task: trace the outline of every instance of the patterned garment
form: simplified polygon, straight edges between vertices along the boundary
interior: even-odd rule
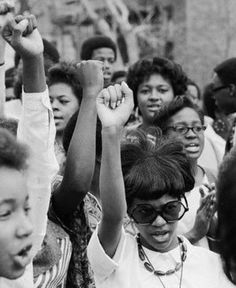
[[[59,226],[56,220],[54,224],[52,221],[48,220],[47,231],[46,235],[43,242],[42,248],[35,257],[33,261],[34,275],[34,288],[65,288],[66,286],[67,276],[69,264],[71,258],[72,248],[71,242],[67,233]],[[52,213],[54,213],[50,207],[49,212],[49,217],[55,219],[56,215]]]
[[[89,264],[87,256],[87,247],[92,234],[96,227],[98,222],[100,222],[102,214],[101,207],[97,200],[91,193],[87,193],[87,194],[82,202],[71,216],[67,221],[67,223],[62,223],[63,227],[67,232],[70,235],[70,239],[72,243],[72,254],[68,272],[67,281],[67,288],[95,288],[93,273]],[[133,225],[128,216],[124,220],[124,227],[127,232],[133,235],[136,233],[135,229]],[[55,182],[54,181],[52,192],[58,189],[61,183],[62,177],[58,176]]]
[[[86,249],[91,236],[93,231],[96,227],[101,218],[101,208],[96,198],[92,194],[88,193],[87,194],[82,202],[77,208],[70,218],[66,222],[68,223],[63,223],[63,227],[67,232],[70,236],[70,239],[72,243],[72,254],[68,272],[67,281],[67,288],[95,288],[93,275],[88,261]],[[53,191],[55,191],[60,185],[62,177],[57,177],[56,181],[53,184]]]

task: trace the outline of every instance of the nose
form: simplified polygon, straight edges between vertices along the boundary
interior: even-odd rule
[[[156,89],[152,89],[150,95],[150,100],[160,100],[161,99],[161,95],[160,94]]]
[[[59,110],[59,101],[55,99],[54,99],[52,100],[51,101],[51,105],[53,110]]]
[[[165,219],[160,215],[158,214],[156,218],[153,222],[152,225],[155,226],[161,227],[162,226],[166,224],[167,223]]]
[[[22,215],[22,217],[19,217],[18,220],[18,224],[16,232],[18,238],[26,238],[30,236],[33,232],[33,226],[29,216],[25,215]]]
[[[191,129],[189,129],[187,133],[186,132],[185,137],[190,138],[196,138],[197,136],[195,132]]]
[[[109,70],[111,66],[111,63],[106,59],[103,61],[104,67],[105,70]]]

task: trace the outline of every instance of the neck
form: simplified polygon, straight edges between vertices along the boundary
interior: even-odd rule
[[[150,129],[150,127],[152,124],[146,121],[142,121],[144,122],[140,125],[140,128],[144,131],[146,131],[149,127]]]
[[[62,134],[60,133],[56,133],[56,141],[59,145],[62,144]]]
[[[191,164],[191,171],[195,179],[196,174],[197,175],[199,167],[197,164],[197,161],[193,160],[190,160]]]

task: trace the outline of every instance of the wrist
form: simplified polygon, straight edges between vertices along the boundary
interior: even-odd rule
[[[91,86],[93,85],[89,86],[83,87],[83,94],[86,94],[86,97],[92,97],[90,98],[96,99],[97,96],[102,89],[102,87],[100,86]]]
[[[23,63],[39,62],[44,61],[43,54],[44,53],[39,53],[41,54],[31,55],[21,55],[21,56]]]
[[[123,126],[112,125],[110,126],[102,126],[102,134],[107,135],[116,135],[120,136],[122,135],[123,127]]]
[[[198,237],[197,238],[197,234],[194,229],[191,230],[183,235],[189,240],[191,244],[195,244],[197,242],[202,238]]]

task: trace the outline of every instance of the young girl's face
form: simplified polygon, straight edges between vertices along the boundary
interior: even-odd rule
[[[141,244],[145,247],[152,250],[162,252],[167,252],[175,248],[178,244],[178,240],[176,234],[177,221],[172,223],[168,223],[162,216],[158,214],[157,216],[151,224],[146,224],[144,225],[135,223],[136,226],[140,234]],[[166,204],[168,203],[169,208],[167,209],[165,213],[173,213],[173,209],[176,209],[176,202],[171,202],[179,200],[168,195],[163,195],[160,199],[154,200],[142,200],[135,198],[130,208],[129,209],[129,213],[132,218],[132,211],[134,214],[135,209],[139,209],[139,214],[143,214],[143,219],[148,214],[145,210],[145,206],[148,205],[152,207],[159,212],[162,211]],[[133,213],[133,218],[136,218]],[[143,207],[142,209],[139,208]],[[178,212],[181,213],[181,211]]]
[[[13,279],[20,277],[24,272],[26,265],[28,265],[31,259],[30,252],[32,245],[32,225],[29,216],[29,210],[28,195],[24,176],[18,171],[14,169],[4,167],[0,169],[0,232],[0,277],[3,277]]]
[[[167,125],[171,128],[167,130],[170,137],[176,138],[180,139],[183,143],[190,159],[197,161],[201,154],[204,146],[204,130],[201,130],[201,127],[203,127],[202,123],[198,114],[194,109],[186,107],[184,108],[173,116],[170,119],[169,125]],[[184,127],[196,127],[195,131],[190,129],[185,133],[182,132]],[[177,127],[175,130],[170,127]]]
[[[138,106],[143,118],[144,123],[145,122],[151,122],[156,112],[160,110],[164,103],[169,102],[174,99],[174,94],[173,89],[170,82],[162,77],[160,74],[152,74],[151,76],[142,83],[140,84],[138,88],[137,95]]]

